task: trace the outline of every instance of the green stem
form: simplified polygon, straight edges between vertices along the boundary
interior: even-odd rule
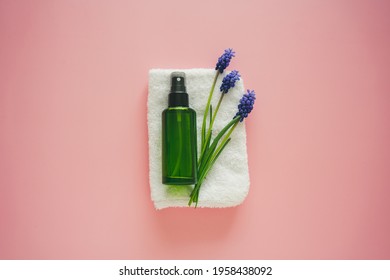
[[[213,159],[214,161],[218,155],[219,151],[223,148],[224,144],[230,136],[234,129],[237,125],[239,121],[239,117],[236,117],[227,125],[224,128],[217,136],[213,141],[212,145],[210,147],[206,152],[204,156],[204,160],[201,161],[199,165],[198,172],[198,176],[202,175],[203,173],[207,174],[208,172],[209,166],[210,168],[213,163]],[[222,137],[228,130],[228,134],[225,136],[220,145],[218,145],[219,142]],[[233,126],[234,128],[231,127]]]
[[[211,126],[210,124],[211,128],[214,122],[218,111],[224,96],[226,95],[223,93],[222,92],[216,108],[213,114],[212,120],[211,121]]]
[[[215,119],[222,101],[225,94],[223,93],[222,92],[216,108],[214,111],[213,115],[210,122],[209,128],[208,128],[205,140],[205,143],[208,143],[210,141],[212,129]],[[201,151],[201,158],[205,151],[207,145],[205,145]]]
[[[202,137],[201,148],[202,151],[206,143],[205,141],[206,137],[206,121],[208,114],[212,97],[215,87],[217,79],[219,75],[219,71],[216,71],[216,75],[215,75],[214,79],[209,95],[206,107],[205,112],[203,116],[202,129],[202,131],[201,135]]]
[[[201,161],[199,162],[198,175],[201,174],[204,168],[208,163],[218,144],[218,143],[222,137],[234,123],[236,123],[238,119],[236,118],[234,118],[223,128],[215,138],[212,143],[209,149],[206,150],[204,154]]]
[[[225,145],[226,142],[229,141],[230,136],[238,124],[239,122],[238,120],[230,129],[221,142],[218,146],[215,152],[214,154],[213,152],[213,156],[211,160],[212,165],[218,155],[220,154],[221,149],[223,149]]]
[[[239,121],[239,117],[236,117],[229,122],[219,133],[213,141],[210,147],[203,155],[202,159],[199,163],[198,168],[198,181],[193,190],[190,196],[190,199],[188,204],[190,207],[192,203],[195,202],[197,206],[199,190],[206,176],[217,158],[222,150],[226,145],[229,140],[229,138],[234,129],[237,125]],[[220,145],[217,145],[226,132],[228,133],[223,139]]]

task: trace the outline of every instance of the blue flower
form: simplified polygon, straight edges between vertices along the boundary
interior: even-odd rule
[[[255,95],[255,91],[253,90],[247,90],[247,93],[243,95],[243,96],[240,100],[238,107],[238,111],[235,116],[235,117],[240,116],[240,122],[242,122],[249,114],[252,111],[256,97]]]
[[[235,56],[235,52],[230,48],[225,50],[221,57],[219,57],[217,62],[215,70],[218,70],[221,74],[227,68],[230,63],[231,59]]]
[[[224,77],[221,85],[220,90],[221,92],[226,94],[230,88],[234,87],[236,81],[240,80],[240,75],[238,71],[234,70]]]

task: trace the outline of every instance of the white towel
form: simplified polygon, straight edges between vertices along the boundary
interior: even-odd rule
[[[198,153],[200,144],[200,135],[203,117],[207,100],[215,74],[215,70],[211,69],[152,69],[149,73],[148,116],[149,156],[149,170],[151,194],[151,198],[156,209],[160,209],[168,207],[187,207],[191,191],[193,186],[170,186],[162,184],[161,135],[161,119],[162,111],[167,107],[170,88],[170,74],[175,71],[186,72],[186,85],[189,96],[189,105],[197,112]],[[247,157],[245,122],[238,124],[231,136],[231,141],[219,157],[209,173],[200,190],[198,207],[231,207],[241,204],[249,192],[249,177]],[[238,102],[244,92],[244,86],[242,80],[236,82],[236,86],[227,93],[223,100],[213,127],[214,136],[232,119],[237,111]],[[221,94],[219,90],[223,77],[229,72],[220,74],[216,85],[212,102],[214,109]]]

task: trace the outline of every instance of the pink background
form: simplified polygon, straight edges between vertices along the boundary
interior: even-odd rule
[[[0,0],[0,259],[11,259],[390,259],[390,5],[389,1],[357,1],[349,0],[313,1],[177,1],[12,1]],[[217,58],[227,46],[234,48],[238,54],[229,68],[240,70],[247,88],[256,90],[258,97],[254,112],[247,121],[249,161],[251,184],[249,196],[241,206],[228,209],[178,209],[154,210],[149,191],[146,113],[148,70],[152,68],[213,68]]]

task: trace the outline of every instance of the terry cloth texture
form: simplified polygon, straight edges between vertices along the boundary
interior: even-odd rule
[[[161,119],[163,110],[168,107],[168,96],[170,89],[170,74],[175,71],[186,72],[186,85],[189,96],[189,105],[197,112],[197,125],[198,153],[200,152],[202,120],[209,93],[216,71],[212,69],[152,69],[149,73],[147,112],[149,147],[149,170],[151,197],[156,209],[171,207],[188,207],[189,195],[194,186],[170,186],[162,184],[162,168],[161,141],[162,129]],[[249,191],[249,176],[247,156],[245,121],[238,124],[231,136],[231,140],[210,171],[200,190],[198,207],[230,207],[239,205],[243,202]],[[223,100],[213,127],[214,136],[233,118],[237,111],[237,105],[245,90],[242,79],[229,91]],[[215,108],[221,93],[219,89],[223,78],[229,71],[219,75],[211,104]]]

